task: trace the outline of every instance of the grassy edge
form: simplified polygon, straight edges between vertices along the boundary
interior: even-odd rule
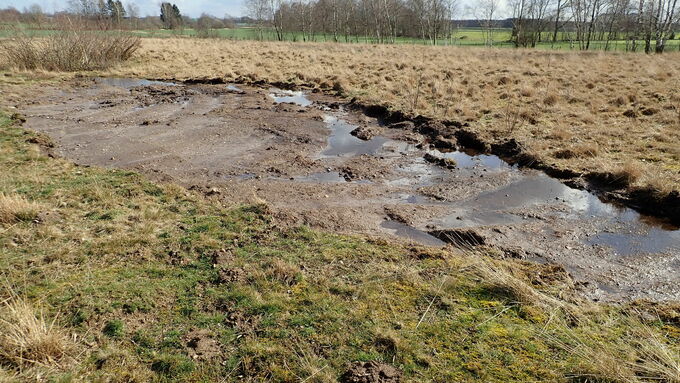
[[[45,158],[13,119],[3,114],[0,124],[4,136],[0,153],[4,173],[15,172],[0,183],[0,191],[38,204],[42,210],[29,219],[20,219],[2,227],[0,239],[9,252],[0,259],[0,268],[13,295],[1,299],[21,299],[33,308],[37,319],[59,325],[53,328],[73,334],[78,351],[68,355],[73,361],[19,364],[3,357],[3,371],[21,381],[46,373],[64,381],[128,379],[132,381],[209,380],[227,373],[256,380],[293,381],[304,376],[320,382],[336,378],[349,361],[374,360],[395,364],[405,371],[407,381],[448,379],[500,381],[535,379],[559,381],[570,375],[603,377],[616,381],[635,381],[643,365],[647,375],[662,374],[662,369],[651,369],[648,365],[662,365],[672,374],[673,357],[659,364],[660,358],[648,350],[677,349],[678,326],[653,318],[644,324],[629,308],[587,304],[567,294],[569,281],[562,271],[536,265],[492,261],[475,254],[457,254],[322,233],[303,228],[280,232],[269,220],[266,206],[245,206],[227,210],[173,185],[156,185],[131,172],[77,167],[65,161]],[[206,358],[188,345],[200,330],[208,331],[205,354],[215,345],[218,358]],[[638,346],[640,333],[655,341],[648,347]],[[334,351],[329,354],[313,344],[327,345]],[[342,323],[351,324],[356,333],[348,334]],[[637,355],[635,346],[653,358]]]

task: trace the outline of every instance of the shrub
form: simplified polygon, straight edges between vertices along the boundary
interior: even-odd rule
[[[0,45],[0,49],[5,57],[5,65],[13,68],[30,70],[41,69],[51,71],[72,71],[105,69],[129,59],[140,46],[140,38],[123,33],[112,31],[97,31],[69,28],[65,28],[45,37],[28,36],[22,33],[17,33]]]

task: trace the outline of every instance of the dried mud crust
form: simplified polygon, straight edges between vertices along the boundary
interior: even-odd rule
[[[597,219],[582,220],[561,203],[521,205],[498,203],[493,193],[528,177],[543,179],[534,171],[489,171],[472,167],[465,170],[462,165],[440,166],[425,159],[429,146],[437,146],[444,150],[460,144],[483,150],[494,150],[460,124],[407,118],[394,113],[386,116],[380,107],[361,107],[320,92],[310,93],[311,107],[273,101],[268,87],[239,85],[240,91],[229,90],[223,83],[209,79],[179,86],[151,85],[124,88],[104,85],[84,79],[60,88],[47,88],[20,107],[27,118],[24,127],[44,133],[52,144],[51,152],[80,164],[137,170],[159,180],[178,183],[227,204],[266,202],[279,226],[305,225],[336,232],[385,236],[402,233],[439,238],[460,247],[487,247],[502,257],[514,257],[561,264],[574,275],[582,289],[591,298],[612,300],[646,298],[661,300],[680,299],[678,276],[669,271],[680,258],[677,253],[642,254],[622,259],[607,248],[586,243],[591,233],[620,230],[616,224]],[[326,122],[329,115],[380,135],[365,141],[348,134],[342,137],[366,152],[324,155],[333,133]],[[243,276],[243,270],[218,264],[223,281]],[[443,235],[451,228],[462,229],[475,241],[455,241],[456,235]],[[488,206],[504,210],[501,218],[484,215]],[[378,139],[385,141],[377,152],[369,145]]]

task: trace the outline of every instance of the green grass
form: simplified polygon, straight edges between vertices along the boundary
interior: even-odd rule
[[[437,45],[448,46],[487,46],[486,33],[480,28],[462,28],[455,31],[449,39],[439,39]],[[270,29],[265,30],[261,33],[254,28],[236,28],[234,29],[217,29],[212,31],[215,37],[237,40],[255,40],[276,41],[278,37],[274,31]],[[547,41],[539,42],[536,47],[540,49],[575,50],[580,49],[578,42],[570,42],[568,33],[558,33],[558,42]],[[133,32],[142,37],[165,37],[186,36],[195,37],[198,33],[192,29],[189,28],[175,31],[169,30],[139,31]],[[497,47],[515,47],[511,40],[511,28],[499,28],[494,30],[491,37],[492,41],[491,45]],[[591,41],[590,50],[626,51],[626,40],[613,40],[608,43],[604,41]],[[338,36],[338,42],[347,43],[373,43],[377,41],[369,36],[358,37],[354,36]],[[429,40],[425,39],[404,37],[397,37],[395,44],[432,44]],[[333,34],[318,34],[313,35],[310,41],[317,42],[334,42]],[[286,32],[283,40],[301,42],[306,40],[301,33]],[[680,49],[680,39],[667,41],[667,50],[671,51]],[[637,40],[638,51],[642,51],[644,44],[644,40]],[[544,37],[550,41],[552,34],[546,33]]]
[[[515,47],[511,40],[512,29],[508,28],[495,28],[491,37],[492,43],[488,44],[486,40],[486,32],[479,28],[459,28],[449,38],[439,39],[436,45],[449,46],[489,46],[509,48]],[[241,27],[229,29],[225,28],[210,30],[211,37],[238,40],[254,40],[275,41],[279,38],[273,29],[267,28],[260,32],[255,27]],[[572,50],[580,50],[578,41],[571,42],[569,33],[559,32],[557,42],[551,42],[552,33],[545,33],[543,38],[549,40],[537,43],[536,48],[541,49]],[[200,33],[190,27],[179,30],[168,30],[164,29],[148,30],[133,30],[132,34],[142,37],[166,38],[173,37],[196,37]],[[321,42],[335,42],[332,34],[315,33],[310,39],[299,32],[285,32],[283,40],[298,42],[306,41]],[[623,40],[601,41],[593,40],[590,45],[590,50],[625,51],[630,43]],[[338,36],[338,42],[345,43],[376,43],[377,41],[369,36]],[[48,29],[32,29],[30,25],[20,25],[20,29],[31,35],[40,36],[45,36],[55,32]],[[404,37],[397,37],[395,44],[432,44],[429,40],[425,39]],[[667,51],[673,51],[680,50],[680,39],[667,41]],[[6,27],[0,29],[0,38],[13,36],[14,29]],[[644,40],[637,40],[637,51],[642,52],[644,48]]]
[[[70,333],[77,334],[74,360],[57,368],[21,370],[0,360],[0,369],[18,381],[31,380],[39,372],[58,382],[97,381],[221,382],[225,381],[320,382],[334,381],[352,361],[380,360],[402,369],[408,382],[484,381],[491,382],[566,381],[569,374],[595,374],[616,382],[587,358],[558,345],[593,348],[634,362],[638,358],[631,349],[637,331],[648,326],[670,347],[678,348],[678,328],[656,319],[644,326],[624,314],[624,308],[597,306],[597,310],[568,313],[558,307],[547,308],[543,302],[530,302],[515,289],[484,278],[473,266],[475,258],[449,251],[429,250],[319,232],[303,227],[283,230],[275,226],[265,205],[242,206],[228,209],[176,186],[155,184],[132,172],[75,166],[67,161],[48,158],[26,141],[32,137],[7,116],[0,113],[0,192],[17,194],[39,203],[56,218],[0,227],[0,272],[13,293],[28,300]],[[188,341],[197,331],[204,335],[212,351],[211,358],[196,356]],[[548,295],[564,291],[564,280],[546,284],[524,279],[527,286]],[[522,278],[548,273],[541,265],[507,263]]]

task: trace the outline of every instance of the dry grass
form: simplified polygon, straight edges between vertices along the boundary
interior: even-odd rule
[[[570,375],[589,381],[605,381],[635,383],[654,381],[658,382],[675,383],[680,382],[680,354],[669,348],[666,340],[649,326],[640,322],[637,318],[631,317],[612,319],[610,325],[615,326],[621,323],[614,323],[623,320],[627,328],[636,329],[621,336],[619,344],[613,348],[611,343],[606,344],[601,339],[585,336],[583,332],[576,332],[573,327],[565,326],[559,327],[559,333],[545,333],[546,337],[551,343],[572,355],[577,355],[581,361],[579,370]],[[588,320],[582,320],[578,325],[581,329],[594,328],[601,325]]]
[[[621,165],[612,173],[616,179],[620,180],[627,184],[632,184],[638,180],[643,174],[642,166],[632,161],[628,161]]]
[[[573,313],[577,311],[576,305],[571,302],[573,297],[560,296],[560,293],[567,293],[573,291],[573,286],[564,286],[554,293],[550,293],[538,289],[530,283],[527,275],[523,275],[521,269],[515,265],[511,265],[504,263],[494,261],[486,257],[475,257],[476,261],[470,265],[471,269],[485,283],[487,283],[515,298],[519,303],[526,304],[541,308],[547,311],[554,310],[562,310],[568,313]],[[585,302],[581,302],[583,310],[589,307]],[[565,283],[572,283],[569,278]]]
[[[0,224],[11,224],[22,221],[31,221],[37,218],[38,214],[40,211],[40,205],[28,200],[22,196],[16,195],[11,195],[0,193]]]
[[[67,335],[56,325],[54,320],[48,322],[41,311],[35,309],[29,302],[24,299],[14,296],[7,301],[0,309],[0,363],[18,371],[35,366],[50,367],[57,367],[65,360],[72,348],[72,344]]]
[[[161,78],[221,77],[231,80],[287,81],[332,89],[334,85],[345,94],[365,102],[386,104],[396,109],[441,118],[466,121],[487,140],[492,142],[515,138],[546,162],[579,171],[600,171],[600,164],[645,163],[646,175],[636,179],[632,186],[653,186],[653,179],[666,179],[673,189],[680,190],[680,121],[678,117],[680,94],[680,55],[676,53],[652,56],[610,53],[549,52],[535,50],[479,49],[448,47],[322,44],[184,39],[143,39],[138,61],[106,73],[110,75]],[[573,149],[574,144],[598,150],[575,150],[572,156],[555,156],[562,149]],[[508,110],[521,117],[508,124]],[[627,110],[637,111],[635,119],[623,115]]]
[[[45,37],[32,37],[19,34],[0,44],[0,50],[5,56],[3,66],[10,68],[22,70],[75,71],[105,69],[129,59],[140,46],[140,38],[121,33],[67,29]]]
[[[669,348],[667,343],[662,339],[660,335],[648,327],[644,327],[641,333],[637,335],[637,340],[635,345],[639,352],[639,358],[636,366],[640,376],[650,377],[654,377],[659,380],[671,383],[680,383],[680,353]]]

